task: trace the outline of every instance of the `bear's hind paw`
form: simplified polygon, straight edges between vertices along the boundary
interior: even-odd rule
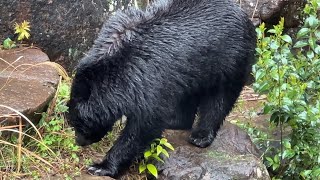
[[[214,137],[213,132],[208,131],[200,129],[195,129],[197,130],[193,130],[189,138],[189,143],[190,143],[198,147],[203,148],[207,147],[213,143]]]

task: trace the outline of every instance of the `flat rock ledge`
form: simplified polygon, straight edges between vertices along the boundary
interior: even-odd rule
[[[190,131],[166,130],[164,135],[174,147],[176,151],[168,151],[171,157],[166,159],[164,164],[160,163],[157,164],[159,175],[158,179],[163,180],[230,180],[234,179],[241,180],[270,180],[270,175],[260,159],[260,153],[249,137],[247,133],[242,130],[237,126],[226,121],[220,130],[212,145],[207,148],[198,148],[188,143],[187,141]],[[107,179],[110,180],[113,178],[93,176],[84,173],[76,179],[97,180]],[[132,172],[127,172],[119,179],[124,180],[130,179],[137,176],[130,176],[130,173],[138,173],[130,171]]]
[[[198,148],[192,145],[187,142],[190,132],[186,131],[176,131],[170,130],[166,131],[165,135],[169,142],[173,144],[176,150],[170,153],[170,158],[165,161],[165,164],[159,167],[160,173],[159,179],[181,180],[179,179],[188,180],[227,180],[231,179],[256,180],[266,180],[270,179],[267,169],[259,158],[260,154],[258,150],[251,140],[247,133],[242,130],[237,126],[226,121],[220,130],[212,145],[207,148]]]
[[[48,56],[40,50],[35,48],[15,48],[17,49],[5,50],[0,50],[0,104],[10,107],[24,114],[33,121],[39,120],[39,113],[43,112],[48,104],[55,94],[57,85],[59,81],[59,76],[57,71],[52,66],[42,64],[49,61]],[[4,123],[15,124],[15,119],[14,112],[6,108],[0,107],[0,123]]]

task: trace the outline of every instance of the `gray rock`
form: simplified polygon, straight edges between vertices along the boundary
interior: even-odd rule
[[[70,70],[72,69],[75,63],[92,44],[102,24],[105,20],[108,13],[109,1],[93,0],[88,1],[86,0],[62,1],[52,0],[22,0],[18,1],[8,0],[1,0],[0,5],[1,18],[0,19],[0,40],[2,40],[13,35],[13,27],[15,22],[21,22],[24,20],[31,22],[31,37],[30,42],[41,48],[48,55],[51,60],[54,60]]]
[[[271,24],[277,24],[281,16],[285,18],[285,27],[286,27],[290,28],[298,26],[300,23],[300,11],[306,2],[303,0],[235,0],[236,2],[240,4],[240,5],[251,18],[254,24],[257,25],[261,23],[261,22],[265,22]]]
[[[170,130],[166,131],[165,135],[170,143],[174,144],[175,151],[171,152],[170,158],[166,159],[165,164],[158,164],[160,173],[159,175],[159,179],[165,179],[176,180],[180,179],[187,180],[199,179],[208,180],[243,179],[258,179],[265,180],[270,179],[269,175],[265,167],[259,158],[259,152],[246,133],[236,126],[229,123],[225,121],[225,125],[221,129],[212,145],[207,148],[203,149],[195,147],[186,142],[190,132],[184,131],[174,131]]]
[[[284,17],[285,19],[285,24],[284,24],[286,28],[297,28],[301,23],[302,25],[302,18],[301,13],[307,1],[303,0],[286,0],[285,6],[282,9],[280,13],[280,17]]]
[[[123,5],[124,9],[128,5],[129,1],[125,0],[121,1],[110,1],[92,0],[88,1],[84,0],[66,1],[42,0],[22,0],[18,1],[6,0],[1,0],[0,7],[1,16],[0,21],[0,40],[14,36],[13,27],[15,22],[21,22],[25,19],[31,23],[31,38],[29,42],[34,44],[42,49],[48,55],[50,59],[55,61],[62,65],[70,71],[73,69],[78,59],[80,59],[92,44],[103,22],[106,20],[110,10],[110,3],[115,3],[114,7],[119,10]],[[296,26],[299,21],[299,11],[296,10],[301,8],[304,0],[236,0],[252,19],[256,26],[262,21],[274,24],[278,22],[280,15],[286,17],[286,27],[291,27]],[[148,1],[141,1],[143,6]]]
[[[38,120],[40,116],[34,113],[41,113],[55,94],[59,78],[57,71],[53,67],[46,65],[41,65],[33,66],[37,64],[50,61],[47,55],[38,49],[26,48],[19,48],[21,49],[0,50],[0,59],[1,57],[0,66],[0,104],[8,106],[17,110],[33,120]],[[13,114],[11,110],[4,108],[0,108],[0,115]],[[9,121],[13,119],[1,117],[0,122],[5,120]],[[10,67],[7,63],[11,64]]]

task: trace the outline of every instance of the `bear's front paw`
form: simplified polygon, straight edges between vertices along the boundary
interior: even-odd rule
[[[211,131],[200,129],[197,129],[193,130],[189,138],[189,143],[190,143],[198,147],[204,148],[207,147],[212,144],[212,143],[214,139],[214,133]]]
[[[88,167],[88,173],[92,175],[99,176],[106,176],[115,177],[116,173],[108,168],[102,165],[98,164],[95,164]]]

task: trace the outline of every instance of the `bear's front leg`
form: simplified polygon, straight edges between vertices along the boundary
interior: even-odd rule
[[[162,129],[158,127],[151,127],[149,123],[149,127],[137,127],[142,124],[136,122],[128,121],[126,126],[122,133],[114,145],[108,152],[101,163],[97,163],[92,165],[88,168],[88,172],[93,175],[102,176],[108,176],[116,178],[122,170],[127,169],[131,164],[135,157],[136,157],[144,152],[146,148],[151,142],[153,139],[161,137]]]

